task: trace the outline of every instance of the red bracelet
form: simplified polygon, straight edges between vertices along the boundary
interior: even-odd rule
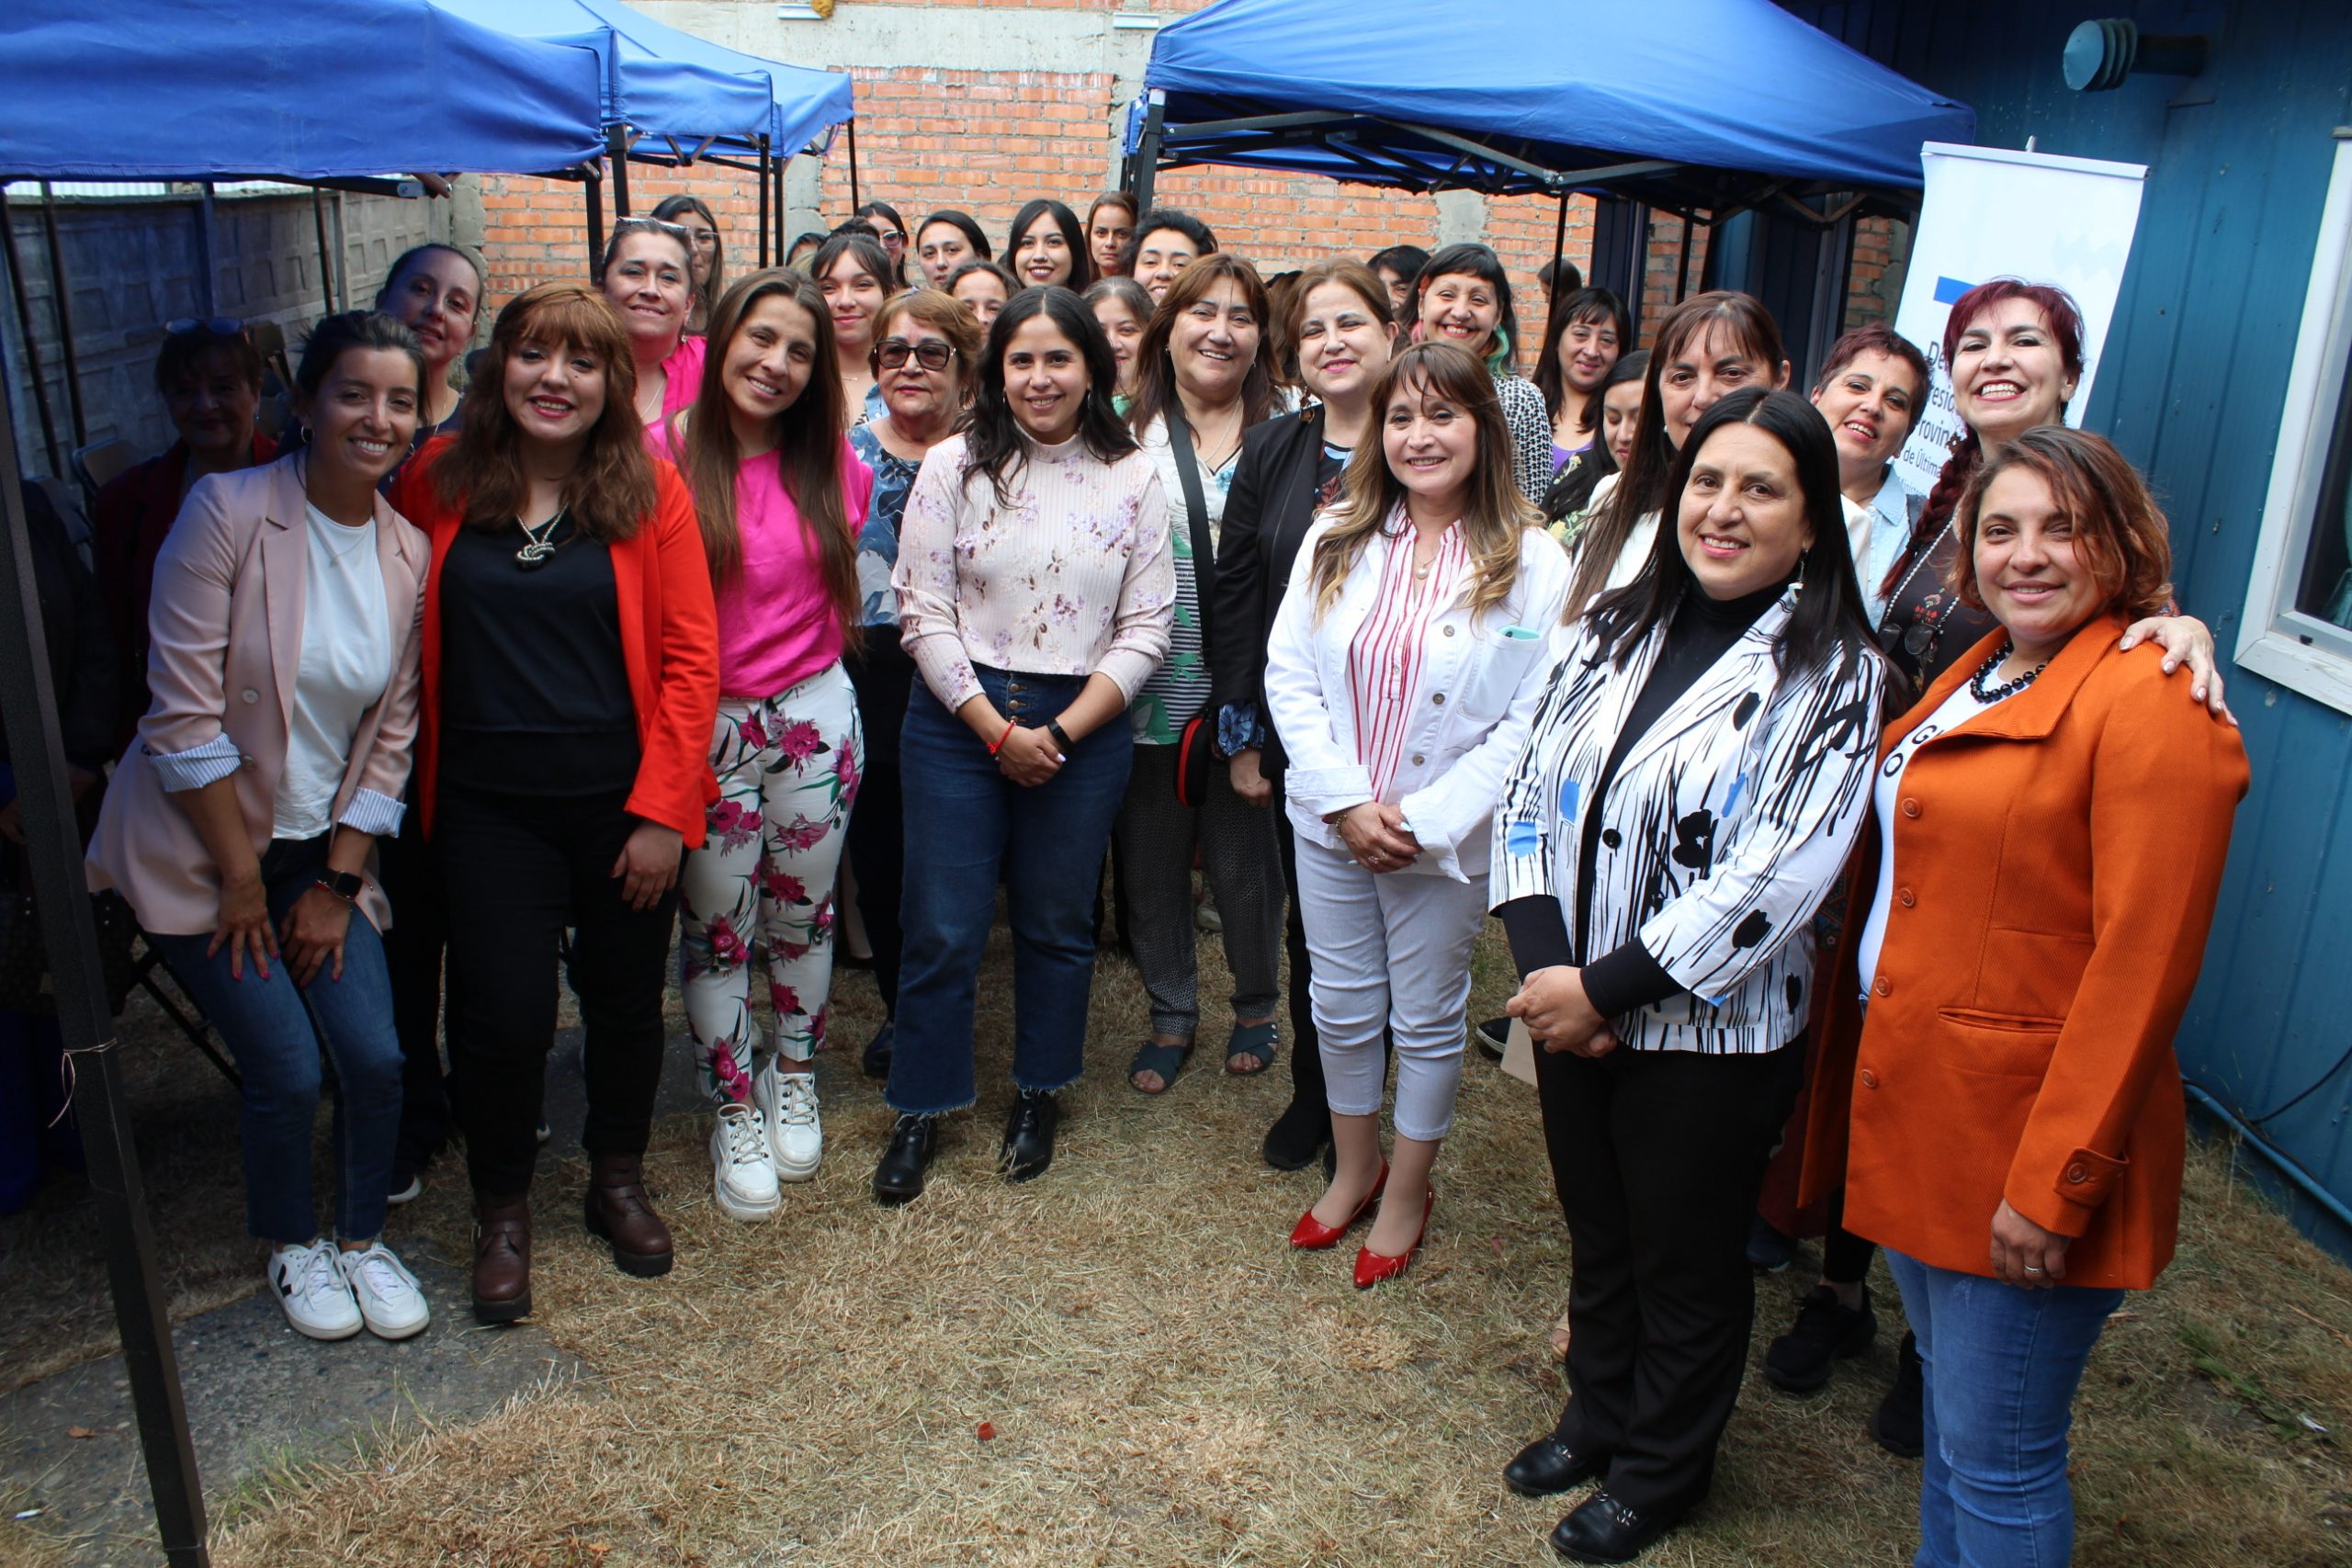
[[[1009,720],[1005,729],[996,741],[989,744],[988,750],[992,757],[1000,754],[1001,747],[1010,738],[1017,727],[1017,720]]]

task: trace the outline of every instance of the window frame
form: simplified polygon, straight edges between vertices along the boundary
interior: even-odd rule
[[[2307,293],[2278,423],[2278,442],[2235,650],[2239,666],[2342,712],[2352,713],[2352,631],[2297,608],[2344,400],[2352,395],[2352,128],[2338,128]]]

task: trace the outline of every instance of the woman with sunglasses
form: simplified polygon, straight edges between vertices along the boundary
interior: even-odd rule
[[[686,332],[695,334],[707,333],[710,313],[725,287],[723,243],[717,219],[709,206],[697,197],[681,194],[665,198],[653,208],[650,217],[684,228],[690,241],[692,304]]]
[[[932,449],[909,500],[896,574],[904,645],[921,671],[902,728],[906,807],[905,966],[887,1101],[899,1115],[873,1180],[877,1201],[903,1204],[922,1193],[944,1114],[975,1102],[974,1018],[978,973],[1001,878],[1007,882],[1014,950],[1014,1097],[998,1162],[1010,1181],[1032,1180],[1050,1166],[1060,1111],[1055,1093],[1080,1077],[1094,954],[1094,896],[1112,824],[1126,785],[1133,739],[1123,712],[1167,650],[1175,581],[1159,477],[1110,406],[1113,361],[1098,324],[1070,290],[1045,287],[1016,294],[989,333],[968,428]]]
[[[417,802],[448,891],[447,1032],[476,1216],[471,1299],[479,1322],[508,1323],[532,1311],[530,1198],[565,931],[571,930],[569,977],[580,999],[588,1107],[581,1138],[592,1163],[582,1220],[624,1273],[650,1278],[672,1268],[673,1237],[647,1195],[642,1171],[663,1052],[662,1000],[681,850],[700,847],[715,785],[708,759],[718,710],[718,638],[710,579],[691,492],[668,462],[651,457],[635,411],[637,341],[605,297],[579,284],[548,283],[523,294],[502,310],[458,436],[435,442],[402,470],[395,500],[426,529],[435,555],[423,613],[424,703]]]
[[[742,279],[722,298],[713,317],[705,386],[692,415],[681,415],[655,438],[691,484],[717,603],[720,698],[710,753],[719,797],[707,810],[703,847],[687,851],[680,874],[682,991],[686,1017],[718,1116],[711,1139],[716,1205],[735,1220],[767,1220],[780,1207],[779,1183],[812,1180],[822,1157],[822,1133],[813,1060],[825,1044],[835,926],[832,895],[850,815],[861,784],[864,740],[843,655],[859,626],[855,535],[865,515],[874,477],[848,448],[823,296],[803,274],[778,268]],[[762,1030],[752,1002],[752,966],[763,958],[774,1019],[773,1055],[753,1073]]]
[[[910,235],[904,221],[895,208],[885,202],[873,201],[858,208],[854,216],[869,223],[890,263],[892,291],[908,286],[906,262],[910,245]]]
[[[626,328],[630,351],[635,409],[641,429],[650,431],[694,401],[701,383],[707,342],[701,335],[688,335],[687,325],[692,304],[693,245],[686,230],[661,220],[631,218],[617,221],[609,236],[598,272],[600,287]]]
[[[888,1077],[898,1006],[903,943],[901,920],[904,834],[900,737],[916,669],[900,641],[898,597],[890,581],[899,555],[899,530],[910,492],[926,457],[955,430],[964,412],[983,338],[968,310],[937,289],[924,288],[895,296],[878,317],[873,367],[888,412],[884,418],[851,429],[849,445],[874,474],[874,494],[857,541],[857,577],[864,630],[849,659],[866,748],[865,770],[847,840],[855,873],[857,905],[872,951],[874,980],[886,1014],[884,1024],[864,1050],[863,1069],[869,1077]]]

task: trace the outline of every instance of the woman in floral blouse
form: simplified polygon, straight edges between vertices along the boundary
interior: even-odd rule
[[[921,1193],[943,1115],[976,1101],[973,1032],[977,976],[1001,874],[1007,883],[1015,955],[1014,1099],[1000,1163],[1010,1180],[1029,1180],[1049,1165],[1059,1112],[1055,1092],[1080,1077],[1095,945],[1091,913],[1101,862],[1129,773],[1133,739],[1121,715],[1168,649],[1174,588],[1165,502],[1157,474],[1111,406],[1116,369],[1106,337],[1077,294],[1049,286],[1015,294],[989,329],[969,427],[929,451],[906,505],[896,573],[903,644],[920,671],[900,736],[905,815],[904,957],[897,1037],[885,1100],[899,1114],[873,1181],[877,1201],[901,1204]]]

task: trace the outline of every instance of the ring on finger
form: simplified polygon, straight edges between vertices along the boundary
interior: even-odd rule
[[[2023,1271],[2030,1274],[2041,1274],[2046,1271],[2041,1268],[2026,1264],[2023,1268]]]

